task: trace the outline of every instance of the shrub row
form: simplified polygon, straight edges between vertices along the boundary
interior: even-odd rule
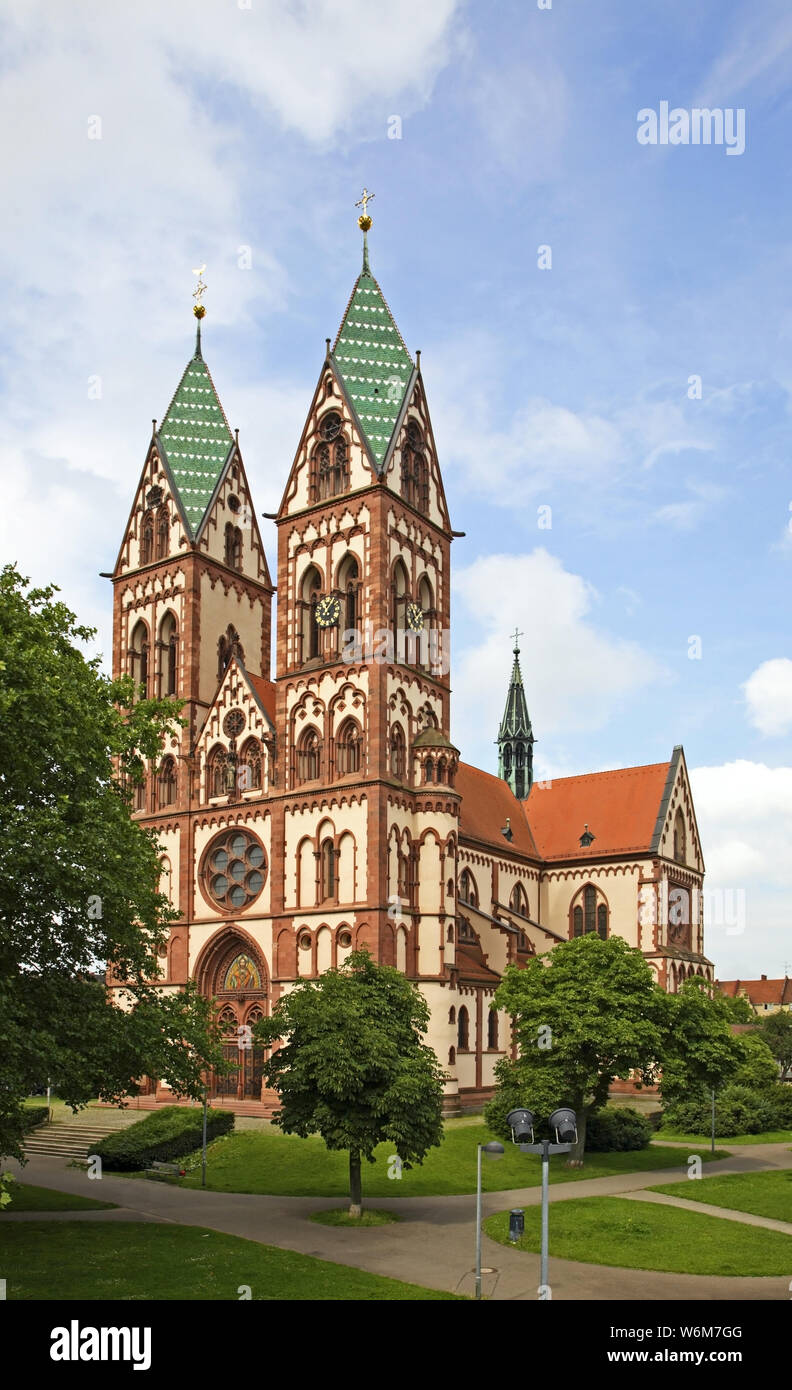
[[[605,1152],[639,1150],[648,1146],[653,1132],[653,1127],[649,1119],[630,1107],[607,1107],[590,1115],[587,1123],[585,1148],[586,1152]]]
[[[138,1122],[109,1135],[96,1146],[95,1152],[101,1157],[104,1168],[111,1170],[137,1171],[146,1169],[154,1161],[171,1161],[197,1149],[202,1146],[202,1108],[170,1106],[153,1113]],[[210,1141],[233,1130],[235,1117],[233,1113],[209,1107],[207,1115],[207,1137]]]
[[[49,1110],[47,1106],[36,1106],[23,1109],[23,1122],[25,1130],[30,1130],[47,1121],[49,1114]]]
[[[777,1129],[792,1128],[792,1086],[775,1081],[772,1086],[760,1092],[743,1085],[731,1084],[716,1092],[715,1117],[715,1136],[729,1137],[741,1134],[755,1134]],[[664,1127],[669,1130],[693,1134],[710,1133],[712,1124],[711,1093],[702,1091],[691,1098],[668,1106],[664,1115]]]

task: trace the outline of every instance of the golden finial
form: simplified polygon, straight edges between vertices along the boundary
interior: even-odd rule
[[[363,208],[363,212],[358,219],[358,224],[362,231],[367,232],[370,228],[372,224],[372,220],[368,213],[367,206],[369,201],[373,199],[375,195],[371,193],[364,187],[362,197],[354,206]]]
[[[193,293],[193,298],[197,301],[193,309],[195,317],[200,320],[205,316],[206,311],[205,307],[201,302],[202,297],[207,287],[203,280],[203,275],[206,269],[206,263],[199,268],[193,268],[192,273],[198,277],[198,283]]]

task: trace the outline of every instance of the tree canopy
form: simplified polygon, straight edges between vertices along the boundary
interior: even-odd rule
[[[507,1139],[511,1137],[505,1121],[509,1109],[526,1105],[544,1122],[555,1107],[569,1104],[578,1115],[578,1141],[569,1159],[575,1164],[583,1160],[587,1115],[605,1104],[612,1080],[635,1075],[641,1084],[655,1081],[665,1033],[666,997],[656,984],[642,954],[620,938],[588,934],[556,946],[548,955],[534,958],[524,969],[508,967],[496,992],[495,1005],[511,1014],[519,1052],[517,1060],[503,1059],[497,1067],[499,1090],[486,1112],[489,1124]]]
[[[157,949],[167,940],[169,922],[176,916],[159,890],[160,856],[155,836],[129,818],[131,787],[148,758],[159,758],[165,736],[180,723],[178,702],[137,700],[131,678],[113,681],[101,673],[99,658],[87,659],[79,647],[94,636],[57,597],[56,588],[33,589],[12,565],[0,572],[0,1079],[0,1153],[19,1153],[22,1098],[50,1081],[62,1097],[76,1106],[97,1095],[111,1100],[135,1089],[135,1079],[145,1072],[170,1079],[187,1094],[199,1093],[201,1062],[217,1051],[208,1006],[193,990],[167,997],[151,983],[158,975]],[[115,1008],[105,984],[105,967],[126,984],[125,1009]]]
[[[279,1092],[280,1108],[272,1118],[284,1131],[306,1137],[319,1132],[329,1149],[349,1151],[350,1211],[361,1210],[361,1157],[373,1163],[375,1146],[388,1139],[405,1168],[422,1161],[429,1148],[442,1142],[443,1073],[434,1051],[422,1041],[429,1021],[429,1008],[422,994],[399,970],[375,963],[366,950],[352,952],[343,967],[323,973],[317,981],[304,981],[278,1000],[272,1015],[255,1025],[254,1037],[267,1045],[282,1041],[265,1066],[267,1082]]]

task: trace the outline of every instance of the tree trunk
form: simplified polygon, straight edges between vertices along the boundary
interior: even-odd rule
[[[590,1107],[582,1104],[576,1107],[578,1139],[572,1148],[565,1162],[565,1168],[578,1168],[583,1167],[587,1120]]]
[[[358,1218],[362,1215],[361,1160],[360,1152],[355,1150],[349,1150],[349,1172],[350,1198],[349,1215]]]

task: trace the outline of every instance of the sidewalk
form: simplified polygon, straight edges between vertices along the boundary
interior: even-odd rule
[[[372,1205],[397,1211],[403,1219],[399,1224],[361,1230],[326,1227],[306,1220],[312,1211],[346,1205],[342,1200],[207,1192],[109,1175],[97,1183],[78,1170],[65,1168],[59,1161],[42,1155],[32,1159],[22,1172],[16,1164],[9,1165],[23,1181],[118,1203],[121,1211],[59,1213],[57,1219],[172,1222],[209,1228],[434,1288],[471,1292],[475,1237],[473,1195],[373,1200]],[[551,1213],[551,1287],[555,1300],[789,1300],[789,1277],[756,1278],[695,1276],[592,1265],[553,1258]],[[485,1275],[485,1293],[496,1301],[536,1301],[540,1258],[495,1243],[483,1236],[483,1263],[499,1271],[497,1278]],[[675,1170],[667,1169],[567,1183],[550,1187],[551,1202],[601,1195],[637,1195],[646,1187],[675,1180]],[[792,1167],[792,1152],[783,1145],[746,1146],[705,1167],[704,1176]],[[542,1199],[539,1187],[484,1194],[484,1215],[513,1206],[533,1206]],[[750,1224],[765,1225],[765,1219],[738,1214]],[[50,1220],[54,1213],[30,1213],[29,1219]],[[687,1175],[686,1153],[680,1164],[679,1177]],[[20,1213],[0,1220],[25,1220],[28,1214]],[[729,1220],[729,1213],[718,1207],[717,1214]]]

